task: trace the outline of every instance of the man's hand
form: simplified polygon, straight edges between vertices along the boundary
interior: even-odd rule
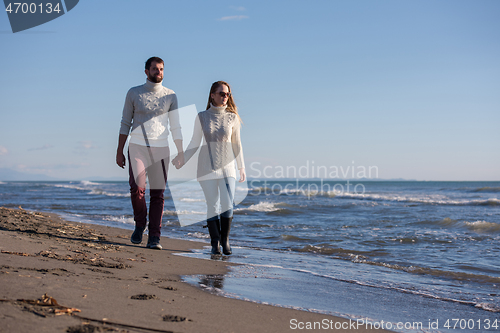
[[[117,153],[116,157],[116,161],[117,165],[123,169],[125,167],[126,163],[125,157],[123,153]]]
[[[177,168],[175,169],[180,169],[184,164],[185,163],[184,158],[184,154],[185,153],[181,152],[172,160],[172,164]]]
[[[174,142],[176,146],[178,154],[172,161],[172,164],[177,168],[175,169],[179,169],[184,165],[185,161],[184,158],[183,143],[181,139],[176,139],[178,140],[174,140]]]
[[[125,144],[127,140],[128,135],[120,134],[119,136],[117,152],[116,157],[116,161],[117,165],[123,169],[124,168],[126,164],[126,160],[124,155],[123,152]]]

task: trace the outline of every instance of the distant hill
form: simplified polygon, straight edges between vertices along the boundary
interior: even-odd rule
[[[63,178],[56,178],[41,174],[33,174],[22,172],[15,170],[7,168],[0,168],[0,181],[77,181],[81,180],[104,181],[128,181],[128,177],[120,176],[122,177],[106,177],[96,176],[94,177],[76,178],[67,179]]]
[[[31,174],[18,171],[6,168],[0,168],[0,181],[47,181],[56,180],[55,178],[40,174]]]

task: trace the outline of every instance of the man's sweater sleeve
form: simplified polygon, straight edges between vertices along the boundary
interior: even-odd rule
[[[182,135],[179,115],[177,98],[175,92],[173,95],[173,100],[169,109],[168,114],[169,119],[170,131],[172,134],[172,138],[174,141],[177,140],[182,140]]]
[[[119,134],[129,135],[130,129],[132,125],[132,121],[134,114],[134,107],[133,100],[132,96],[133,94],[132,90],[129,90],[126,96],[125,102],[123,110],[120,130]]]

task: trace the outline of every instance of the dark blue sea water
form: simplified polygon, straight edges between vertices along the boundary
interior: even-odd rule
[[[397,331],[500,331],[500,182],[412,182],[352,181],[347,189],[347,181],[254,181],[248,183],[248,195],[235,209],[232,232],[233,256],[221,259],[243,264],[224,276],[207,276],[185,277],[186,281],[227,296],[338,315],[355,320],[398,323],[421,322],[421,327],[391,327]],[[0,182],[0,206],[21,207],[31,210],[55,212],[70,220],[133,229],[133,221],[127,182]],[[192,240],[209,241],[207,230],[199,222],[182,228],[178,219],[203,220],[205,208],[203,198],[196,182],[179,183],[167,191],[163,231],[164,236]],[[208,248],[187,255],[210,260]]]

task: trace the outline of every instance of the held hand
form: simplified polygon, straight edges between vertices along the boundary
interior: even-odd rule
[[[124,153],[117,153],[116,157],[116,161],[117,165],[123,169],[125,169],[124,168],[126,164],[126,160],[124,155],[122,154]]]
[[[183,153],[179,153],[172,161],[172,164],[177,168],[175,169],[180,169],[184,164],[184,155]]]
[[[185,153],[181,152],[179,153],[178,153],[177,157],[179,161],[179,168],[183,166],[185,163],[184,154]]]
[[[241,168],[243,169],[239,169],[240,173],[240,179],[239,181],[240,183],[245,181],[246,179],[246,175],[245,168]]]

